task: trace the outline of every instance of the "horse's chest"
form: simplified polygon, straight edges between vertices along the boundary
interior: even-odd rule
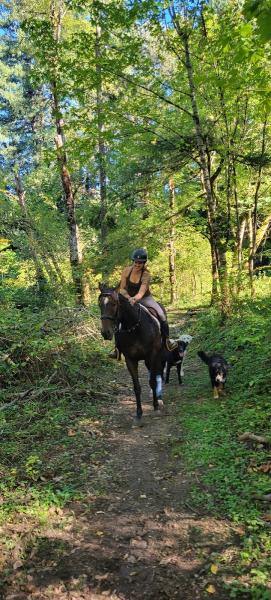
[[[123,354],[128,357],[136,359],[140,359],[143,352],[144,354],[144,347],[140,340],[136,339],[137,338],[133,336],[124,332],[119,332],[117,336],[117,343],[118,347]]]

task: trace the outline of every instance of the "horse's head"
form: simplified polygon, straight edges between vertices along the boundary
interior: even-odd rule
[[[100,294],[98,300],[101,312],[101,322],[102,324],[101,333],[104,339],[109,340],[113,338],[118,312],[118,294],[115,288],[110,288],[103,284],[99,284]]]

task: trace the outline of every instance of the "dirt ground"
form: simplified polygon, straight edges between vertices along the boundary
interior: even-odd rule
[[[135,403],[129,376],[124,364],[119,366],[118,384],[119,388],[118,401],[108,408],[109,415],[103,439],[109,454],[97,472],[97,479],[103,490],[100,496],[92,492],[92,480],[89,484],[89,493],[84,501],[75,502],[63,511],[55,509],[50,527],[32,532],[25,544],[25,564],[13,565],[13,573],[8,578],[1,597],[5,600],[47,599],[80,600],[165,600],[169,599],[188,600],[210,597],[221,600],[229,598],[214,570],[215,553],[232,547],[237,539],[234,527],[228,522],[197,513],[189,505],[188,494],[192,481],[180,457],[172,454],[172,441],[182,437],[181,427],[176,418],[176,404],[185,399],[186,390],[193,371],[193,364],[188,356],[184,386],[177,385],[176,371],[171,374],[172,382],[167,386],[164,397],[165,409],[158,414],[154,414],[144,367],[140,368],[143,391],[143,426],[139,427],[134,423]],[[24,520],[21,526],[20,537],[24,535]]]

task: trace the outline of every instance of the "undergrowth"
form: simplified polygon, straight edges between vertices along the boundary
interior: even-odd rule
[[[109,384],[105,354],[108,350],[103,345],[98,329],[98,321],[94,313],[88,310],[66,309],[35,313],[12,308],[0,316],[1,359],[0,364],[1,389],[0,394],[0,424],[1,440],[0,463],[0,524],[26,514],[44,524],[52,506],[61,507],[87,494],[102,494],[102,484],[98,482],[97,472],[106,455],[106,450],[102,444],[103,426],[108,417],[107,404],[114,401],[114,389],[112,392],[112,369]]]
[[[228,584],[229,598],[250,598],[254,600],[266,600],[271,598],[270,580],[271,558],[270,527],[271,523],[270,502],[263,499],[271,493],[270,473],[271,469],[269,444],[244,443],[238,439],[240,434],[249,432],[271,438],[270,421],[271,412],[270,395],[271,365],[271,330],[270,315],[271,303],[269,297],[252,301],[246,300],[236,306],[232,317],[222,325],[219,315],[213,309],[201,312],[188,331],[195,337],[188,354],[193,363],[187,375],[186,403],[181,402],[179,408],[180,420],[184,429],[184,440],[174,445],[173,453],[183,455],[192,476],[197,473],[196,483],[191,490],[191,501],[195,508],[209,512],[215,516],[228,518],[245,527],[245,532],[234,569],[236,577]],[[199,349],[221,353],[231,365],[226,386],[226,394],[218,400],[213,400],[207,367],[195,355]],[[228,561],[220,556],[221,563]]]

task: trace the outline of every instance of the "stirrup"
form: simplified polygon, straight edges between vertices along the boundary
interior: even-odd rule
[[[120,360],[120,353],[118,349],[116,348],[110,353],[109,353],[108,357],[112,359],[119,360]]]

